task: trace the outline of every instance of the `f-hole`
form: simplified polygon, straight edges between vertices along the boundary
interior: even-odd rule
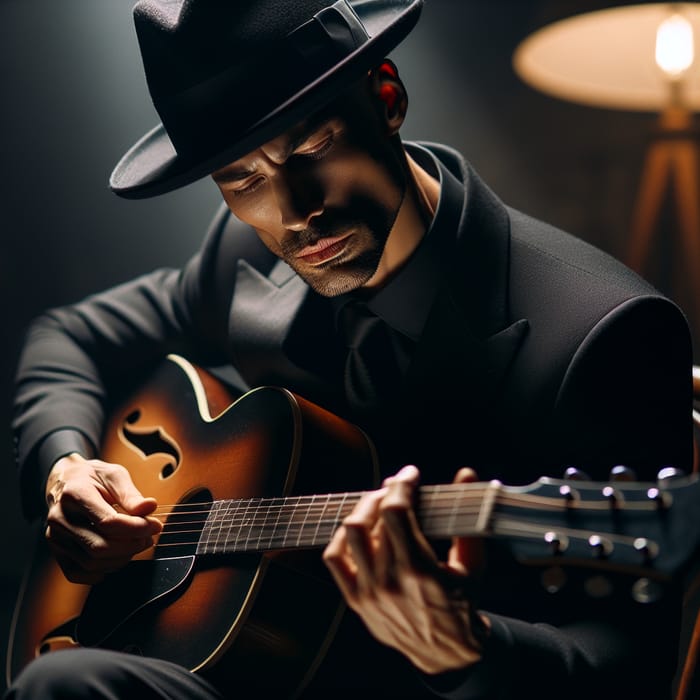
[[[136,409],[126,416],[121,427],[121,431],[125,439],[145,457],[149,457],[158,454],[171,458],[161,467],[160,478],[166,479],[173,475],[179,466],[180,460],[180,454],[173,439],[168,436],[160,426],[153,426],[139,427],[138,422],[141,418],[141,411]]]

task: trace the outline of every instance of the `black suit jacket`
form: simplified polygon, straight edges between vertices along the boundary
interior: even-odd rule
[[[455,151],[432,143],[428,146],[465,185],[466,198],[435,302],[409,368],[399,400],[365,427],[376,440],[385,474],[408,462],[420,465],[428,482],[450,481],[457,466],[474,466],[481,477],[519,485],[574,465],[602,480],[617,463],[635,467],[641,478],[652,479],[661,466],[690,467],[692,456],[690,342],[686,321],[677,307],[623,265],[582,241],[503,205]],[[183,270],[160,270],[69,307],[49,311],[30,328],[18,373],[15,427],[25,507],[29,514],[41,513],[44,476],[57,456],[72,450],[97,452],[104,412],[128,379],[136,381],[168,352],[178,352],[205,366],[235,366],[241,385],[281,384],[341,414],[346,413],[339,380],[340,345],[335,335],[331,305],[265,249],[254,233],[221,209],[201,249]],[[427,684],[462,697],[495,697],[511,688],[529,688],[529,697],[559,697],[562,689],[613,694],[635,688],[657,700],[673,671],[677,601],[669,596],[668,608],[640,609],[630,603],[589,605],[566,599],[553,603],[535,579],[521,583],[522,597],[515,597],[496,571],[482,603],[493,613],[494,633],[486,661],[468,676],[448,674]],[[654,666],[641,682],[629,669],[645,660]]]

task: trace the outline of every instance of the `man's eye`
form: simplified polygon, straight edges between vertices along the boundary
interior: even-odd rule
[[[263,183],[264,179],[260,177],[247,184],[243,187],[232,189],[230,190],[235,196],[247,194],[251,193],[258,189]]]
[[[310,158],[316,160],[325,156],[334,144],[334,134],[330,134],[321,141],[305,147],[302,149],[297,151],[295,155],[302,156],[306,158]]]

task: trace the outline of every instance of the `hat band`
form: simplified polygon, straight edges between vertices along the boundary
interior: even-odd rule
[[[309,20],[292,31],[280,42],[275,43],[274,52],[253,56],[230,67],[209,79],[173,95],[159,97],[156,107],[172,144],[180,156],[208,154],[239,138],[268,114],[318,78],[369,40],[369,36],[358,16],[346,0],[338,0],[334,4],[318,12]],[[241,110],[241,95],[245,95],[246,108]],[[237,115],[246,115],[244,121]]]

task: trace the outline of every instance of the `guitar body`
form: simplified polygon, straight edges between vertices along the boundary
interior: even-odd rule
[[[376,487],[376,459],[372,445],[360,429],[282,388],[262,387],[234,400],[219,381],[173,354],[152,374],[150,381],[113,413],[106,429],[101,455],[106,461],[124,464],[141,492],[156,497],[164,527],[154,546],[93,587],[68,583],[51,557],[42,532],[15,609],[7,660],[8,683],[35,657],[61,649],[96,647],[160,658],[203,673],[222,687],[261,697],[296,697],[311,679],[344,612],[340,594],[322,562],[320,551],[366,490]],[[551,595],[570,594],[604,600],[620,593],[645,606],[664,596],[664,584],[683,572],[700,545],[700,476],[677,478],[673,470],[663,469],[656,483],[628,482],[627,477],[604,482],[542,478],[530,485],[509,487],[497,482],[421,485],[414,506],[421,529],[431,541],[457,536],[500,538],[499,551],[519,564],[541,568],[540,582]]]
[[[196,555],[194,535],[191,545],[173,545],[169,538],[183,527],[166,523],[156,547],[137,557],[124,569],[94,587],[69,583],[51,557],[42,535],[19,597],[12,626],[7,672],[9,682],[37,655],[76,646],[96,646],[166,659],[236,687],[274,688],[289,696],[303,688],[321,659],[343,611],[341,599],[316,550],[231,554],[223,556]],[[211,500],[282,496],[373,487],[377,478],[373,447],[361,430],[284,389],[263,386],[234,401],[218,381],[177,356],[169,356],[146,385],[114,412],[106,430],[101,459],[125,465],[141,493],[155,496],[160,506],[202,503],[201,524]]]

